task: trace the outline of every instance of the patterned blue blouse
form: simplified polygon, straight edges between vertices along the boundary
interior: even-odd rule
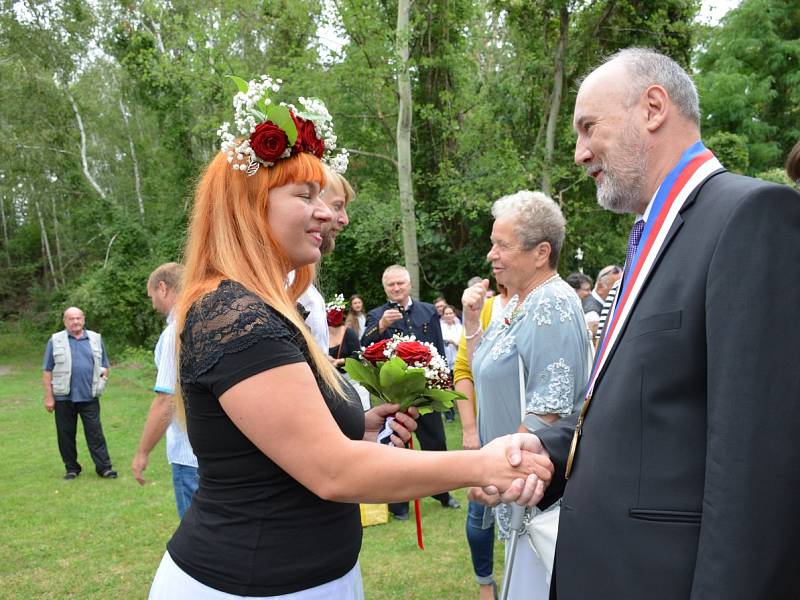
[[[472,359],[472,369],[478,402],[478,427],[481,443],[485,444],[500,436],[516,432],[522,422],[519,379],[519,355],[524,369],[525,395],[525,413],[532,415],[556,414],[562,417],[569,415],[580,406],[588,379],[590,350],[589,337],[579,299],[570,286],[557,277],[534,289],[520,305],[517,295],[512,297],[504,310],[503,319],[492,322],[482,337]]]

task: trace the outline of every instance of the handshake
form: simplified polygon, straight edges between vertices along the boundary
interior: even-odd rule
[[[534,506],[540,502],[553,476],[554,468],[547,451],[535,435],[528,433],[516,433],[495,439],[480,450],[481,454],[485,456],[489,464],[493,464],[480,487],[471,487],[468,493],[469,499],[493,507],[498,504],[515,502],[525,506]]]

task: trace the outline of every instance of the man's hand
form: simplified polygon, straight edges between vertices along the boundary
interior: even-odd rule
[[[519,433],[509,436],[506,448],[506,457],[511,466],[523,466],[532,472],[525,481],[518,479],[506,490],[502,494],[498,494],[497,487],[491,486],[482,489],[482,493],[492,501],[499,495],[499,501],[504,503],[515,502],[522,505],[531,506],[538,504],[551,480],[554,472],[554,468],[549,458],[549,454],[535,435],[528,433]]]
[[[401,407],[397,404],[382,404],[365,412],[365,431],[364,440],[375,442],[378,434],[383,429],[386,418],[390,416],[394,416],[394,421],[389,425],[395,433],[390,438],[395,446],[402,447],[406,445],[411,438],[411,433],[417,429],[416,419],[419,411],[414,407],[410,407],[407,414],[396,411]]]
[[[55,409],[55,400],[53,396],[45,396],[44,401],[44,408],[45,408],[47,412],[52,413]]]
[[[382,315],[380,319],[378,324],[379,332],[382,333],[395,322],[402,318],[402,314],[399,310],[395,309],[387,309]]]
[[[148,466],[149,458],[147,454],[141,452],[137,452],[134,457],[131,465],[131,469],[134,477],[139,484],[143,486],[146,482],[143,476],[143,473]]]

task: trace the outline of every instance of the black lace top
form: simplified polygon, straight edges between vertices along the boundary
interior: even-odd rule
[[[364,417],[358,395],[349,387],[346,401],[333,395],[314,370],[303,335],[288,320],[238,283],[224,280],[216,290],[196,302],[188,312],[181,338],[180,374],[190,441],[199,463],[200,484],[189,509],[167,547],[171,557],[180,568],[200,582],[224,592],[245,596],[268,596],[291,593],[326,583],[346,574],[355,565],[361,545],[361,522],[357,505],[325,501],[310,492],[261,452],[229,419],[217,399],[235,384],[265,370],[296,362],[308,361],[317,378],[322,395],[339,427],[351,440],[364,438]],[[280,394],[280,390],[265,390],[265,394]]]

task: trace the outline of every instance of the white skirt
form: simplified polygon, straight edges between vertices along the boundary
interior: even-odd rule
[[[347,574],[333,581],[311,588],[292,593],[275,596],[239,596],[220,591],[205,585],[190,576],[176,565],[167,551],[165,552],[156,574],[149,593],[149,600],[236,600],[246,598],[250,600],[270,599],[283,600],[364,600],[362,581],[358,562]]]

